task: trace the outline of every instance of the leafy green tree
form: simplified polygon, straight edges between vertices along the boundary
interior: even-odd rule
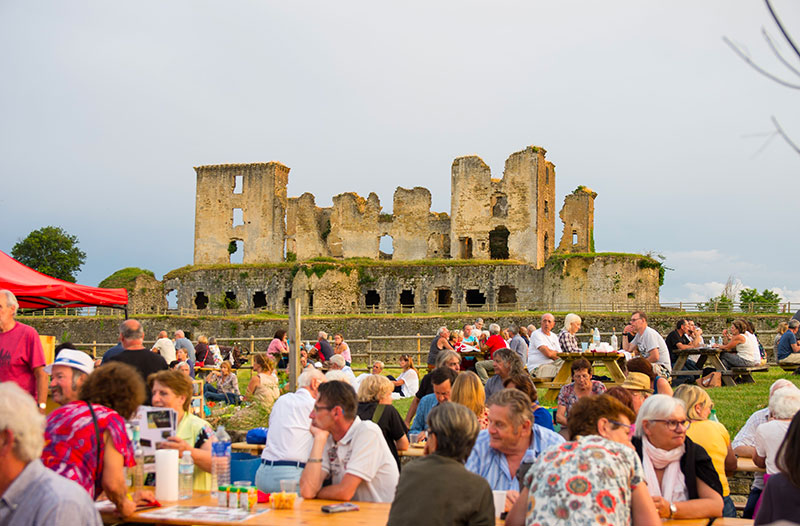
[[[743,289],[739,295],[739,299],[742,311],[755,312],[777,312],[779,303],[781,299],[780,295],[765,288],[760,294],[756,288],[752,289]]]
[[[720,295],[709,299],[707,303],[699,304],[698,308],[700,311],[715,312],[731,312],[733,309],[733,300],[725,295]]]
[[[12,249],[11,254],[18,261],[40,272],[53,277],[75,283],[75,274],[80,271],[82,265],[85,261],[86,254],[78,248],[78,237],[69,234],[60,227],[47,226],[32,232],[24,239],[17,242]]]

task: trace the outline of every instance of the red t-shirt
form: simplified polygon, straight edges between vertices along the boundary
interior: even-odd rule
[[[486,343],[487,347],[490,352],[490,359],[492,359],[495,351],[499,349],[507,348],[507,345],[504,339],[499,335],[492,335],[487,339]]]
[[[43,350],[39,336],[35,329],[17,321],[12,329],[4,333],[0,333],[0,382],[11,381],[15,382],[36,400],[37,395],[36,382],[33,372],[34,368],[45,365]]]

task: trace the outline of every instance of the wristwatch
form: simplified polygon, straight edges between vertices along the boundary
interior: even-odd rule
[[[674,517],[675,514],[677,514],[677,507],[675,503],[673,502],[671,502],[669,506],[670,512],[670,519]]]
[[[43,410],[46,409],[46,403],[40,403],[39,402],[38,407]]]

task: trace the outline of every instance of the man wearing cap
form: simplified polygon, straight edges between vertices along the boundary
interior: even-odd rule
[[[635,372],[629,372],[627,377],[623,383],[620,386],[628,391],[631,395],[634,412],[638,413],[639,409],[649,395],[653,393],[650,377],[643,373]]]
[[[0,293],[0,382],[13,381],[34,398],[43,414],[46,405],[48,376],[44,369],[45,362],[44,355],[39,335],[34,328],[16,321],[15,317],[18,307],[17,299],[11,291],[3,289]]]
[[[67,348],[60,351],[53,364],[45,366],[45,372],[51,375],[51,380],[49,386],[50,395],[57,404],[64,405],[78,399],[78,391],[88,375],[94,370],[94,364],[92,358],[82,351]]]

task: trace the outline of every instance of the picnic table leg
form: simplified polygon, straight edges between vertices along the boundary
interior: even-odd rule
[[[624,374],[617,361],[618,360],[608,360],[603,362],[606,368],[611,375],[612,379],[618,384],[624,383],[625,379]]]
[[[722,381],[725,386],[735,386],[736,384],[733,378],[730,373],[731,372],[724,364],[720,359],[719,354],[710,354],[709,357],[711,364],[715,367],[717,371],[722,373]]]
[[[548,387],[545,395],[543,399],[545,403],[551,404],[557,400],[558,395],[561,386],[565,385],[569,381],[571,374],[571,366],[576,358],[568,357],[563,358],[563,363],[557,374],[553,379],[551,383],[552,387]]]

